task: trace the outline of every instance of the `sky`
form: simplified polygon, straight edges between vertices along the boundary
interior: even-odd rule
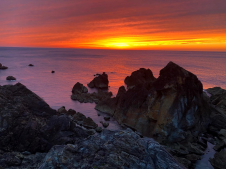
[[[111,49],[128,49],[173,50],[192,50],[215,51],[226,51],[226,0],[142,0],[47,0],[0,0],[0,46],[19,47],[51,47],[74,48]]]

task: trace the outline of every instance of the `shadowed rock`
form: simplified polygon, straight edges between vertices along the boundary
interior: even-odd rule
[[[76,126],[76,124],[66,115],[60,115],[54,110],[50,108],[48,104],[45,103],[45,101],[29,90],[23,85],[19,83],[15,85],[10,85],[0,86],[0,150],[7,151],[21,151],[19,152],[28,151],[33,153],[38,152],[47,152],[53,145],[58,144],[74,143],[77,140],[81,138],[87,137],[89,135],[84,130]]]
[[[108,76],[104,71],[102,75],[100,74],[97,75],[88,85],[88,87],[93,88],[103,89],[107,89],[108,87],[109,82],[108,80]]]
[[[140,83],[136,85],[132,88],[125,92],[122,86],[120,88],[117,96],[101,102],[97,104],[96,109],[114,116],[119,123],[130,126],[143,134],[143,135],[155,137],[158,141],[171,142],[175,142],[185,140],[191,140],[195,137],[197,137],[200,132],[205,131],[209,121],[209,112],[208,105],[204,100],[202,95],[203,91],[202,84],[195,75],[172,62],[169,62],[165,68],[160,71],[160,75],[154,82],[153,77],[150,81],[148,88]]]
[[[121,168],[131,168],[148,169],[155,168],[168,169],[166,168],[175,169],[182,169],[183,167],[164,149],[156,142],[152,139],[148,138],[141,138],[136,134],[130,130],[122,131],[111,131],[103,130],[100,137],[96,135],[94,135],[82,141],[80,141],[75,144],[68,144],[64,146],[54,146],[51,150],[46,156],[40,169],[53,168],[106,168],[110,169]]]
[[[73,86],[72,91],[73,94],[80,93],[87,93],[88,91],[88,89],[84,86],[82,86],[84,85],[78,82]]]
[[[216,152],[214,156],[214,158],[210,158],[209,160],[212,166],[216,169],[221,169],[225,168],[226,164],[226,159],[225,161],[226,157],[226,151],[224,150],[219,151],[221,152]]]
[[[12,76],[9,76],[5,79],[8,80],[16,80],[16,78]]]
[[[0,63],[0,69],[8,69],[8,67],[4,66]]]
[[[148,87],[153,83],[156,79],[153,75],[152,71],[150,69],[140,68],[139,70],[132,72],[131,76],[127,76],[124,81],[127,86],[127,88],[131,88],[140,84],[145,85]]]

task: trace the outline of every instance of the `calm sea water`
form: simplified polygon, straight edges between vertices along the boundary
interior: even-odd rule
[[[94,78],[93,74],[105,72],[109,75],[109,80],[110,90],[116,95],[119,87],[124,85],[124,79],[134,71],[142,67],[151,69],[155,77],[158,77],[160,71],[169,61],[173,61],[188,70],[197,75],[203,84],[204,88],[219,86],[226,89],[226,52],[202,52],[168,51],[144,51],[122,50],[104,50],[70,49],[63,49],[29,48],[0,48],[0,63],[9,67],[7,70],[0,70],[0,85],[13,84],[20,82],[44,99],[52,108],[57,109],[62,106],[66,106],[66,109],[72,108],[83,113],[87,116],[91,117],[98,122],[103,119],[97,115],[97,111],[94,108],[95,104],[85,103],[82,104],[70,99],[71,90],[76,81],[86,85]],[[6,77],[12,75],[18,79],[14,82],[6,81]],[[29,63],[34,64],[34,67],[28,67]],[[54,75],[50,72],[54,70]],[[89,93],[94,91],[89,89]]]
[[[204,89],[216,86],[219,86],[226,89],[226,52],[213,52],[169,51],[143,51],[121,50],[98,50],[76,49],[58,49],[24,48],[0,48],[0,63],[9,67],[7,70],[0,70],[0,85],[13,84],[20,82],[44,99],[52,108],[57,109],[62,106],[66,106],[66,109],[72,108],[94,119],[99,125],[99,121],[103,120],[104,115],[100,116],[97,115],[98,112],[94,109],[95,104],[87,103],[80,103],[70,99],[71,90],[76,81],[86,85],[94,78],[93,74],[105,72],[109,75],[110,86],[110,90],[116,95],[119,87],[124,85],[124,79],[134,71],[142,67],[151,69],[155,77],[158,77],[160,71],[169,61],[173,61],[191,72],[197,75],[203,84]],[[115,121],[111,121],[109,129],[118,129],[119,127]],[[6,77],[11,75],[17,78],[16,82],[6,81]],[[29,63],[34,64],[34,67],[28,67]],[[54,75],[50,72],[54,70]],[[89,92],[93,92],[95,90],[89,90]],[[203,162],[207,163],[208,159]]]

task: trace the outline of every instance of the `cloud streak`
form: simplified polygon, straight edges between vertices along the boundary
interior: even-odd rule
[[[107,41],[119,41],[111,43],[124,43],[126,48],[141,49],[153,49],[154,44],[161,44],[161,49],[167,49],[170,47],[175,50],[181,44],[180,50],[185,46],[185,50],[190,48],[195,50],[199,48],[203,50],[203,44],[212,44],[212,50],[226,50],[218,47],[222,44],[226,44],[226,1],[220,0],[201,0],[197,1],[193,0],[189,1],[173,0],[169,1],[165,0],[153,1],[155,0],[143,0],[138,2],[137,0],[81,0],[51,0],[47,1],[43,0],[20,0],[16,1],[10,0],[0,0],[0,21],[1,25],[0,32],[0,46],[26,46],[49,47],[68,47],[91,48],[117,48],[117,47],[106,45]],[[200,39],[198,41],[193,39]]]

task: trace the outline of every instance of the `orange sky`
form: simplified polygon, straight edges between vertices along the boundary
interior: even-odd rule
[[[143,0],[139,1],[135,0],[50,0],[16,0],[0,0],[0,46],[43,47],[57,47],[90,48],[113,49],[143,49],[166,50],[201,50],[226,51],[226,0],[191,0],[187,1],[177,0]]]

